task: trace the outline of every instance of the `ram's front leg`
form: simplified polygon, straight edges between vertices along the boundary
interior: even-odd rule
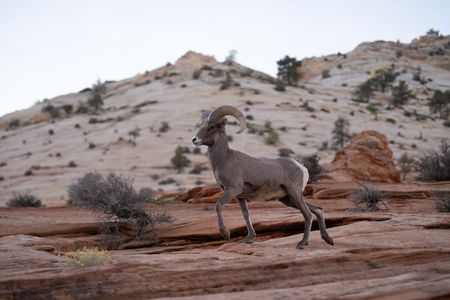
[[[221,233],[224,239],[229,240],[230,240],[230,232],[227,230],[225,225],[223,221],[222,212],[222,207],[230,200],[234,197],[238,195],[241,191],[237,189],[233,188],[227,188],[224,190],[224,194],[218,202],[217,202],[215,206],[217,214],[218,220],[218,226]]]

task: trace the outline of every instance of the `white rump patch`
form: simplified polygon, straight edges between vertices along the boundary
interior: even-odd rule
[[[303,176],[303,182],[302,191],[304,190],[309,179],[309,173],[307,168],[298,162],[296,160],[292,159],[298,167],[302,170]]]

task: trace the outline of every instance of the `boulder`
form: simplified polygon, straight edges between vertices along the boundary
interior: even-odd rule
[[[400,182],[400,172],[396,169],[392,152],[387,138],[383,133],[371,130],[361,132],[354,137],[350,145],[337,151],[333,162],[327,167],[328,171],[327,178],[337,181],[348,181],[357,180],[374,182],[393,183]]]

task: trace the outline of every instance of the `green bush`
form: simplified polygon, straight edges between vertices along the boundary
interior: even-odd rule
[[[8,207],[16,207],[14,208],[23,207],[41,207],[42,205],[41,200],[35,196],[29,193],[25,193],[27,194],[14,194],[12,198],[6,203]]]

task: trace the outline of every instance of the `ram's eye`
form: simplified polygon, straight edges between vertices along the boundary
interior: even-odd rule
[[[210,132],[214,130],[216,128],[214,126],[208,127],[207,131],[208,130]]]

